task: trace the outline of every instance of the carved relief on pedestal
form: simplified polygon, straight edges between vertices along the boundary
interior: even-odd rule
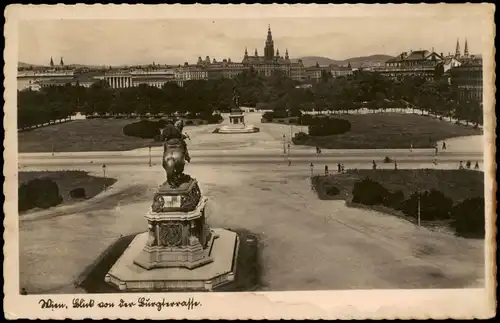
[[[181,207],[188,210],[193,210],[198,204],[201,197],[201,192],[198,185],[196,184],[187,195],[182,195],[181,200]]]
[[[153,223],[149,222],[148,225],[148,232],[149,234],[147,244],[149,246],[153,246],[157,245],[156,231]]]
[[[154,198],[154,200],[152,206],[152,211],[155,212],[162,212],[163,208],[164,208],[165,202],[162,196],[160,195],[156,195]]]
[[[153,212],[161,213],[162,212],[169,212],[176,211],[189,212],[195,210],[201,198],[201,191],[196,181],[192,180],[190,184],[185,184],[189,186],[184,190],[167,190],[161,191],[155,194],[153,202],[151,207]]]
[[[160,245],[168,247],[180,246],[182,243],[182,224],[179,222],[175,222],[171,223],[165,223],[160,225]]]

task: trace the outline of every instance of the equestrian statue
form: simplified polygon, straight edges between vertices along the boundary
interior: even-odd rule
[[[162,165],[165,170],[168,184],[173,188],[179,187],[189,176],[184,174],[185,161],[190,162],[191,158],[190,158],[185,139],[190,139],[188,135],[182,132],[184,125],[183,121],[179,120],[174,124],[172,120],[168,120],[166,126],[160,130],[160,139],[164,142],[163,147],[163,156]]]

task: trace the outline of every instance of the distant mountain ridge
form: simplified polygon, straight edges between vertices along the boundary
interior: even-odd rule
[[[298,58],[302,60],[305,67],[315,66],[317,62],[320,66],[331,65],[331,64],[340,66],[349,64],[350,63],[353,68],[358,68],[363,65],[364,66],[371,66],[381,64],[383,64],[390,59],[394,57],[392,56],[380,54],[376,54],[367,56],[355,57],[343,60],[335,60],[327,57],[315,56],[309,56]]]
[[[394,57],[392,56],[380,54],[376,54],[367,56],[355,57],[343,60],[335,60],[327,57],[317,56],[308,56],[295,59],[292,59],[292,61],[296,61],[301,58],[305,67],[315,66],[317,62],[320,66],[333,65],[340,65],[338,66],[346,65],[350,63],[353,68],[358,68],[361,66],[372,66],[380,64],[384,65],[383,64],[390,59]],[[99,68],[110,67],[102,65],[101,66],[95,65],[75,64],[69,64],[68,66],[79,68]],[[18,62],[18,66],[22,68],[35,67],[44,67],[41,65],[31,64],[23,62]],[[112,66],[115,68],[125,67],[123,66]]]

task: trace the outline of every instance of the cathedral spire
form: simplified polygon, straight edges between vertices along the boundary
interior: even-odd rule
[[[51,56],[50,61],[50,66],[53,67],[54,65],[53,59]]]
[[[457,39],[456,48],[455,58],[460,58],[460,50],[459,39]]]
[[[62,56],[60,59],[60,65],[61,67],[64,66],[64,62]]]
[[[278,57],[279,59],[280,54],[279,53],[279,49],[277,49],[276,52],[276,57]]]
[[[469,56],[468,45],[467,39],[465,39],[464,55],[464,57],[468,58],[467,57]]]
[[[255,55],[257,58],[258,54],[257,49],[255,49]]]
[[[286,49],[285,55],[285,59],[289,59],[288,49]]]

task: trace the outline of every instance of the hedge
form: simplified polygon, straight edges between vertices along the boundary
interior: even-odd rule
[[[149,139],[153,138],[158,135],[160,130],[167,124],[166,120],[153,121],[147,120],[141,120],[141,121],[133,123],[126,125],[123,129],[123,133],[127,136],[139,137],[145,139]]]
[[[59,193],[59,189],[56,183],[49,179],[34,179],[20,185],[18,189],[18,205],[19,211],[25,211],[36,207],[45,209],[60,204],[63,200]]]
[[[434,190],[426,191],[420,193],[420,219],[426,221],[450,219],[453,206],[453,202],[452,199],[446,196],[442,192],[432,189]],[[403,203],[402,210],[406,215],[416,218],[418,213],[418,199],[419,193],[415,192]]]
[[[389,192],[386,188],[379,183],[368,178],[366,178],[360,181],[359,181],[354,184],[352,193],[353,197],[352,202],[367,205],[385,205]]]
[[[335,118],[313,118],[313,124],[309,125],[309,136],[324,136],[341,134],[347,132],[351,130],[351,124],[348,120]]]
[[[76,199],[81,199],[86,197],[86,193],[84,188],[74,188],[76,189],[72,189],[69,193],[71,198]]]
[[[471,237],[484,238],[485,232],[485,212],[484,203],[485,201],[483,197],[478,197],[474,198],[468,198],[454,206],[451,212],[453,220],[451,226],[454,228],[457,235],[467,237]]]

